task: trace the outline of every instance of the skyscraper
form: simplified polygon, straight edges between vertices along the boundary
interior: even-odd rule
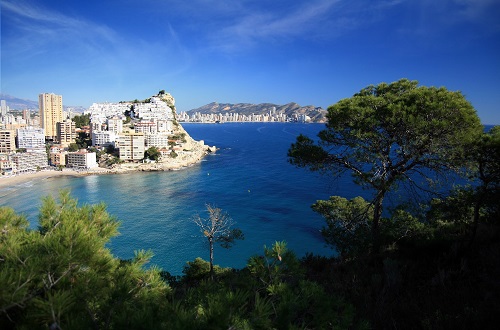
[[[6,100],[0,100],[0,115],[2,116],[6,116],[6,115],[9,110],[9,108],[6,103]]]
[[[56,124],[63,121],[63,109],[62,96],[51,93],[43,93],[39,95],[39,104],[40,122],[41,126],[44,130],[45,138],[51,140],[57,139],[57,128]]]

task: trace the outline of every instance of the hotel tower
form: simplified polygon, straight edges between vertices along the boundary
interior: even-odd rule
[[[45,138],[48,140],[57,140],[57,123],[63,121],[63,111],[62,96],[51,93],[43,93],[39,95],[39,111],[41,126],[44,130]]]

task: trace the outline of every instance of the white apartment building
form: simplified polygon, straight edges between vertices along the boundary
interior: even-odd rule
[[[98,166],[96,159],[96,152],[89,152],[83,148],[82,150],[75,152],[68,152],[66,156],[66,165],[67,167],[83,169],[89,169],[94,168]]]
[[[168,143],[169,139],[169,135],[164,133],[157,133],[155,134],[149,134],[145,135],[145,145],[146,149],[153,146],[159,148],[166,148],[170,145]]]
[[[170,120],[158,120],[157,122],[156,120],[157,128],[157,132],[162,133],[171,133],[173,129],[173,122]]]
[[[122,118],[117,116],[112,116],[114,117],[109,118],[106,120],[107,126],[108,131],[114,132],[116,134],[123,132],[123,122]]]
[[[13,164],[8,154],[0,154],[0,175],[9,175],[13,174]]]
[[[147,121],[160,120],[173,120],[173,113],[171,108],[163,101],[157,97],[151,97],[149,103],[138,103],[134,105],[134,110],[136,117],[140,118]]]
[[[145,134],[156,133],[158,127],[156,122],[152,121],[142,121],[134,124],[134,129],[136,133],[143,133]]]
[[[92,130],[92,136],[91,134],[92,142],[92,146],[103,146],[114,145],[116,140],[116,136],[115,132],[111,131],[96,131]]]
[[[85,113],[85,114],[89,113],[93,116],[96,115],[101,115],[105,118],[117,116],[122,117],[126,110],[130,110],[131,103],[110,103],[106,102],[104,103],[93,103]]]
[[[40,128],[30,127],[21,129],[17,129],[17,138],[18,148],[23,148],[29,151],[45,151],[45,137],[44,130]]]
[[[123,133],[118,136],[116,145],[119,149],[119,158],[123,160],[132,161],[138,161],[144,159],[145,145],[145,137],[143,133]]]
[[[47,156],[45,152],[25,152],[21,153],[10,154],[10,158],[13,164],[13,170],[14,174],[20,173],[35,172],[39,170],[44,169],[48,167],[48,163]]]

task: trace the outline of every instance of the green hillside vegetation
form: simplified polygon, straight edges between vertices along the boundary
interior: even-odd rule
[[[403,79],[397,82],[367,87],[348,99],[342,100],[328,109],[328,123],[316,140],[300,135],[287,153],[292,164],[335,177],[341,174],[351,174],[354,182],[372,193],[372,198],[333,196],[312,205],[312,209],[325,217],[322,233],[326,243],[339,252],[337,257],[328,258],[310,254],[300,259],[282,242],[272,242],[258,255],[250,256],[243,269],[222,268],[200,258],[186,263],[181,277],[147,264],[152,252],[139,250],[131,260],[121,260],[113,256],[106,244],[118,233],[119,221],[106,212],[106,205],[81,205],[65,191],[58,198],[46,197],[40,208],[38,229],[30,229],[27,219],[7,207],[0,207],[0,329],[495,329],[500,321],[500,151],[500,126],[484,133],[473,107],[459,92],[450,92],[443,88],[421,87],[417,83]],[[415,174],[434,180],[435,188],[429,199],[417,198],[397,206],[387,204],[387,196],[405,184],[416,192],[422,188],[414,179]],[[461,176],[466,184],[445,192],[439,184],[451,173]],[[217,238],[200,221],[200,228],[208,240]]]

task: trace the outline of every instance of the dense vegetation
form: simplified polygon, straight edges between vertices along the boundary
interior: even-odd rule
[[[133,260],[118,260],[107,250],[106,243],[118,233],[119,222],[108,214],[104,205],[80,205],[65,191],[57,199],[46,197],[40,209],[38,229],[30,229],[27,220],[6,206],[0,209],[0,328],[35,329],[368,329],[496,329],[500,320],[500,183],[500,126],[484,132],[472,107],[461,94],[444,89],[418,87],[416,82],[402,80],[394,83],[371,86],[329,108],[328,123],[316,141],[301,135],[288,151],[292,164],[334,176],[347,172],[353,175],[354,181],[373,193],[371,198],[334,196],[317,202],[311,207],[324,217],[325,225],[322,231],[325,241],[340,253],[335,259],[309,255],[299,260],[284,242],[276,242],[256,256],[250,256],[246,266],[240,270],[221,268],[199,258],[187,263],[181,276],[171,276],[167,271],[145,266],[152,253],[138,250]],[[419,179],[432,179],[434,184],[442,182],[451,173],[465,183],[446,192],[443,186],[426,185],[427,192],[400,205],[387,205],[385,195],[398,193],[404,186],[417,192],[423,187]],[[198,222],[207,240],[227,237],[210,235],[213,222]]]

